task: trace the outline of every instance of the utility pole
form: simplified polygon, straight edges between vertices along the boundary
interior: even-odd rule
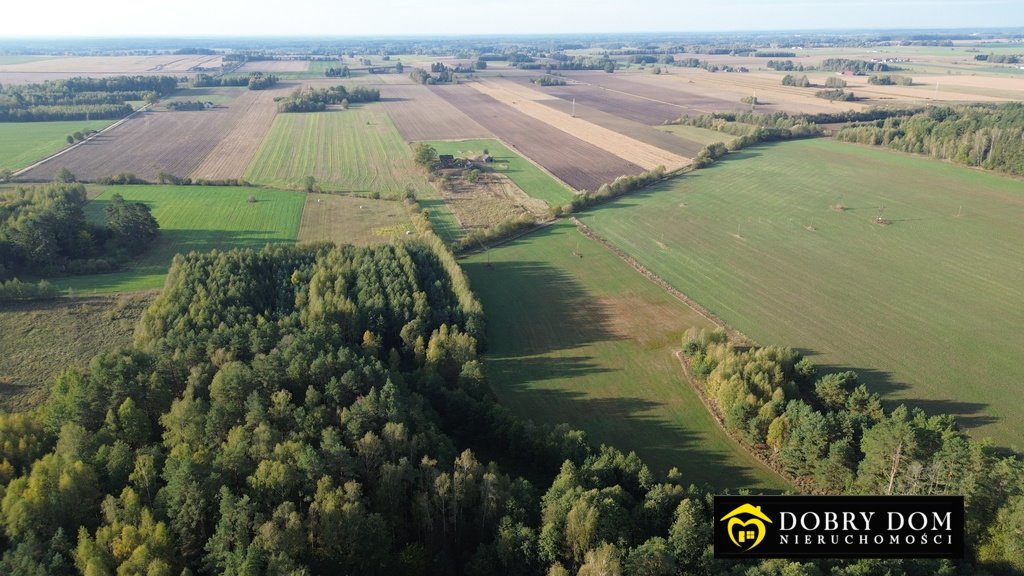
[[[572,103],[572,112],[571,116],[573,117],[577,116],[575,114],[576,100],[577,99],[573,98]]]

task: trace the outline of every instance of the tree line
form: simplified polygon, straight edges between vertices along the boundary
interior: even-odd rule
[[[909,115],[895,116],[844,127],[837,133],[837,138],[845,141],[884,146],[901,151],[928,155],[966,165],[1017,175],[1024,175],[1024,104],[1014,102],[997,105],[969,105],[950,107],[932,107]]]
[[[261,90],[273,87],[279,80],[277,76],[260,72],[253,72],[246,76],[213,76],[205,74],[198,74],[192,79],[192,87],[212,87],[229,86],[246,87],[251,90]]]
[[[1007,526],[1024,523],[1024,464],[1016,456],[1005,457],[988,444],[972,440],[949,415],[928,416],[921,410],[902,406],[886,412],[878,395],[870,392],[853,371],[820,375],[811,363],[794,350],[775,346],[755,347],[741,351],[733,347],[723,331],[697,333],[691,330],[683,341],[691,371],[699,380],[724,425],[805,491],[813,493],[911,495],[957,494],[965,497],[968,543],[972,559],[999,571],[1024,568],[1017,543]]]
[[[913,85],[913,81],[912,77],[897,75],[871,75],[868,79],[868,83],[875,85],[896,85],[909,86]]]
[[[85,216],[86,191],[82,184],[56,182],[40,186],[22,186],[0,192],[0,280],[19,274],[39,276],[67,273],[92,273],[114,269],[122,261],[145,250],[158,234],[158,225],[145,204],[127,202],[116,193],[106,207],[104,225],[89,223]]]
[[[207,109],[208,107],[212,107],[212,103],[208,102],[188,100],[178,100],[169,102],[165,105],[168,110],[179,111],[199,111]]]
[[[837,58],[828,58],[823,60],[820,66],[820,70],[840,72],[849,72],[855,75],[866,75],[871,72],[886,72],[900,70],[900,68],[892,66],[884,62],[873,62],[864,60]]]
[[[170,76],[119,76],[107,78],[74,78],[21,85],[11,85],[0,87],[0,122],[12,122],[90,120],[120,118],[132,113],[134,108],[127,102],[133,100],[152,101],[177,89],[178,79]]]
[[[378,89],[364,86],[357,86],[350,88],[340,85],[326,88],[310,88],[306,90],[295,90],[289,97],[278,100],[278,111],[287,113],[324,111],[328,105],[340,104],[346,110],[351,103],[375,102],[380,100],[380,94]]]

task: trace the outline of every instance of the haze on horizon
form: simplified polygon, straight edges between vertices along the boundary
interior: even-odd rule
[[[366,36],[663,32],[701,32],[771,30],[992,28],[1024,27],[1024,3],[1019,0],[837,0],[833,1],[707,0],[640,0],[626,3],[619,0],[515,0],[479,0],[475,2],[392,0],[361,2],[326,0],[294,0],[284,5],[263,0],[184,0],[156,5],[112,0],[53,0],[49,2],[15,3],[6,7],[0,37],[62,37],[319,36]]]

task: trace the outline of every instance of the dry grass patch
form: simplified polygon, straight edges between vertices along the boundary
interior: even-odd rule
[[[64,298],[50,302],[10,303],[0,304],[0,381],[0,410],[17,411],[30,409],[46,399],[51,383],[60,372],[69,367],[86,368],[95,354],[130,343],[134,327],[142,313],[155,296],[156,292],[144,292],[117,296],[102,296],[75,298]]]
[[[547,205],[544,201],[530,197],[504,175],[492,172],[482,172],[476,182],[471,182],[454,171],[439,187],[443,198],[465,230],[486,229],[512,218],[531,213],[535,218],[547,218]]]
[[[389,242],[406,236],[406,230],[412,230],[406,210],[401,202],[378,200],[331,194],[308,194],[305,202],[297,240],[301,243],[328,241],[338,244],[368,245]]]

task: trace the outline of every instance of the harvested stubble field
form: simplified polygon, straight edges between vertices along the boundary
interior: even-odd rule
[[[501,403],[517,414],[540,423],[566,423],[586,431],[591,440],[633,450],[659,471],[678,466],[687,481],[722,488],[783,489],[786,484],[724,435],[686,380],[672,349],[679,347],[681,334],[689,327],[708,327],[708,321],[645,278],[604,247],[580,233],[570,222],[561,221],[504,245],[464,259],[462,264],[488,314],[488,352],[484,359],[492,387]]]
[[[611,131],[688,159],[694,157],[702,147],[700,143],[669,135],[652,126],[648,126],[628,119],[577,103],[575,107],[571,101],[556,98],[538,101],[544,105],[550,107],[564,114],[571,115],[575,110],[575,116],[588,122],[598,125]]]
[[[30,180],[51,180],[63,168],[67,168],[81,180],[90,181],[124,172],[131,173],[142,179],[155,181],[160,171],[180,176],[189,175],[216,146],[236,120],[236,109],[232,107],[198,111],[142,111],[111,130],[95,137],[72,150],[25,173],[22,178]]]
[[[532,88],[503,79],[490,79],[469,83],[468,85],[500,102],[529,116],[648,170],[661,165],[671,171],[689,164],[690,159],[670,152],[578,117],[571,116],[569,112],[563,112],[554,107],[546,106],[541,102],[554,99],[549,96]]]
[[[1018,389],[1024,375],[1019,359],[1024,345],[1024,269],[1020,264],[1020,246],[1024,245],[1024,201],[1020,181],[895,152],[817,139],[752,148],[736,154],[710,168],[655,187],[580,216],[588,225],[674,286],[756,341],[797,347],[826,369],[854,369],[889,402],[904,401],[937,412],[954,414],[979,437],[991,436],[1000,445],[1021,449],[1023,436],[1018,423],[1024,400]],[[890,226],[874,224],[881,207]]]
[[[135,326],[142,313],[156,295],[152,291],[127,295],[78,297],[42,302],[0,304],[0,350],[5,351],[0,356],[0,411],[21,411],[31,409],[45,400],[53,380],[66,368],[86,369],[95,354],[130,344]]]
[[[9,169],[15,171],[58,151],[68,145],[66,141],[67,136],[77,131],[101,130],[114,122],[113,120],[94,121],[24,122],[0,123],[0,169]]]
[[[672,68],[671,74],[655,75],[639,72],[634,73],[622,72],[611,74],[590,71],[576,72],[565,75],[569,79],[588,84],[597,89],[629,96],[654,102],[677,106],[679,110],[675,117],[686,115],[690,116],[716,112],[732,111],[743,108],[738,95],[720,89],[716,86],[691,84],[689,70]],[[719,74],[706,73],[711,77]],[[750,95],[749,90],[743,95]]]
[[[494,170],[509,178],[524,192],[531,197],[542,201],[552,206],[562,206],[575,196],[572,191],[536,165],[510,150],[497,140],[486,139],[480,140],[446,141],[433,141],[428,143],[436,149],[439,154],[449,154],[459,158],[471,159],[481,157],[486,149],[495,161],[488,165],[488,169]]]
[[[378,200],[333,194],[307,194],[297,239],[299,243],[329,241],[338,244],[366,245],[390,242],[399,238],[406,238],[406,230],[412,230],[408,214],[401,201]]]
[[[11,64],[0,64],[0,73],[64,74],[85,75],[108,75],[156,73],[185,73],[194,67],[219,67],[223,58],[218,55],[155,55],[153,56],[90,56],[56,57]]]
[[[252,72],[261,72],[273,74],[292,72],[305,72],[309,70],[311,62],[306,60],[266,60],[262,61],[249,61],[242,65],[236,72],[240,74],[248,74]]]
[[[101,222],[110,197],[115,193],[120,194],[129,202],[143,202],[150,207],[161,228],[156,244],[123,271],[112,273],[55,279],[53,283],[60,288],[89,293],[130,291],[162,287],[169,266],[175,254],[216,249],[225,250],[243,247],[260,248],[269,243],[292,243],[297,237],[305,199],[304,193],[259,188],[139,185],[135,186],[112,186],[86,206],[86,216],[90,221]],[[251,196],[256,202],[248,201]]]
[[[380,87],[383,105],[405,141],[440,140],[453,140],[491,137],[490,133],[467,115],[444,100],[428,87],[417,84],[387,84]],[[388,78],[384,74],[381,78]]]
[[[246,90],[229,106],[233,111],[233,123],[227,128],[221,139],[190,175],[194,178],[203,178],[213,180],[241,178],[250,164],[271,126],[277,113],[277,104],[273,98],[285,95],[296,87],[292,83],[282,83],[273,89],[257,91]]]
[[[644,171],[641,167],[536,119],[515,110],[465,85],[432,86],[440,96],[460,109],[518,152],[525,155],[542,166],[556,177],[577,190],[595,190],[602,184],[609,182],[624,174],[638,174]]]

